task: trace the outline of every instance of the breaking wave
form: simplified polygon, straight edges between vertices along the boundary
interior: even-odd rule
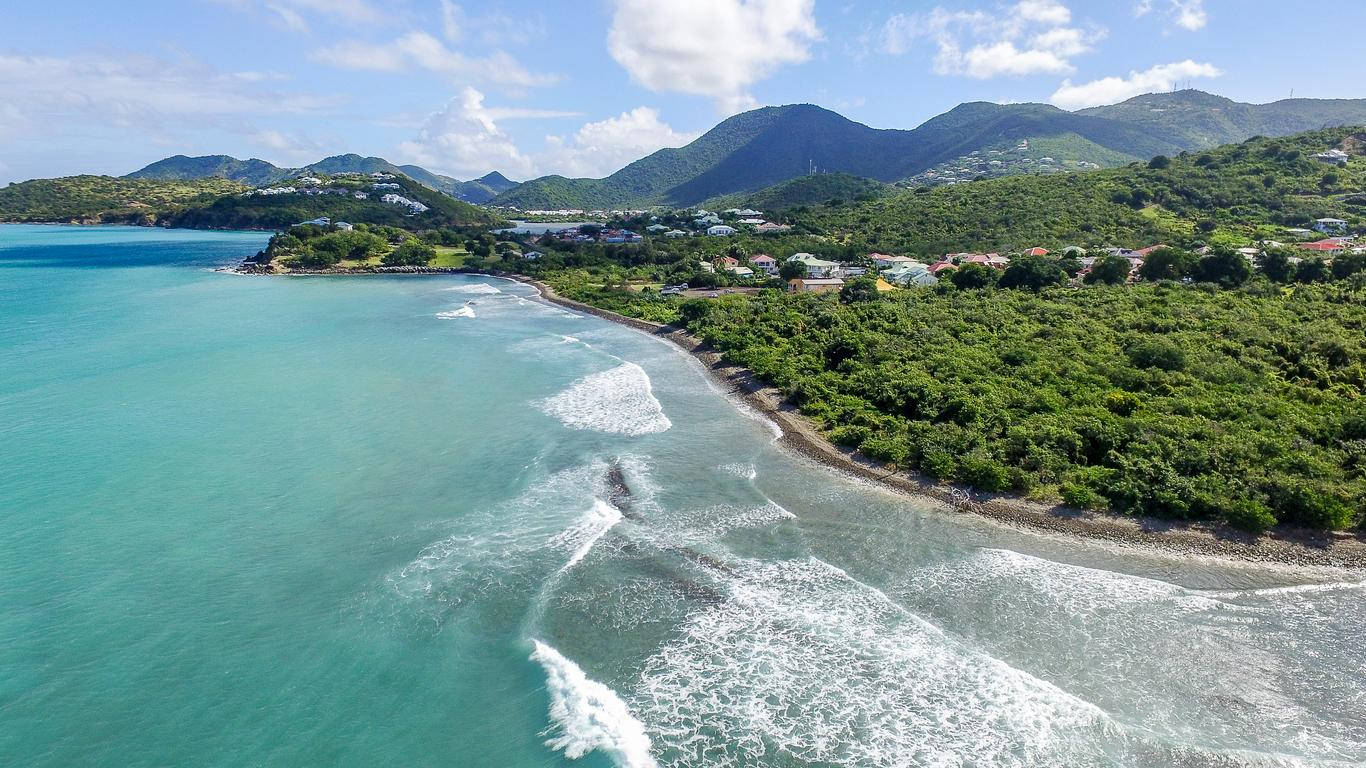
[[[570,428],[631,436],[639,436],[667,431],[672,425],[652,391],[651,379],[640,366],[629,362],[612,369],[584,377],[559,394],[540,402],[537,406],[544,412],[558,419]]]
[[[630,700],[655,735],[658,759],[667,766],[739,766],[784,762],[840,766],[1093,764],[1103,746],[1102,735],[1114,727],[1102,710],[1050,684],[967,647],[836,568],[814,559],[773,563],[749,561],[726,587],[728,600],[691,618],[675,639],[647,662]]]
[[[437,318],[445,319],[468,318],[472,318],[476,317],[475,311],[472,307],[464,306],[455,310],[440,312],[436,314]]]
[[[541,665],[546,675],[546,686],[550,699],[549,714],[554,724],[544,734],[550,737],[546,744],[572,759],[578,759],[594,751],[601,751],[623,768],[654,768],[658,765],[651,753],[651,741],[640,721],[635,718],[623,700],[609,687],[588,677],[581,668],[547,644],[533,640],[534,649],[530,658]]]
[[[482,295],[491,295],[504,293],[499,289],[490,285],[482,283],[467,285],[458,285],[444,289],[445,291],[469,294]]]

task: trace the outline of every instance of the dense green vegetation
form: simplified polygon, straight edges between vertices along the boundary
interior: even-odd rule
[[[988,491],[1008,491],[1125,513],[1184,519],[1219,519],[1257,530],[1276,521],[1318,529],[1360,526],[1366,510],[1366,295],[1359,283],[1282,289],[1263,283],[1237,292],[1168,284],[1047,290],[916,291],[862,303],[772,293],[685,304],[681,312],[691,329],[783,390],[837,442],[856,447],[871,457]]]
[[[156,223],[162,215],[187,207],[206,203],[225,195],[235,195],[247,189],[238,183],[218,178],[191,180],[161,181],[122,179],[105,176],[84,175],[70,177],[26,181],[0,188],[0,221],[36,222],[133,223]]]
[[[534,180],[496,198],[494,203],[528,209],[593,209],[653,205],[686,206],[724,196],[745,195],[815,171],[844,173],[885,182],[898,181],[974,152],[1006,146],[1028,139],[1063,163],[1085,161],[1108,166],[1131,159],[1196,150],[1248,138],[1255,133],[1276,136],[1329,125],[1366,123],[1366,101],[1301,100],[1260,106],[1239,104],[1195,91],[1144,97],[1110,108],[1072,113],[1044,104],[963,104],[913,130],[876,130],[812,105],[769,107],[731,117],[685,148],[661,150],[602,179],[568,179],[557,175]],[[1163,118],[1145,98],[1159,98],[1169,117]]]
[[[1201,243],[1245,244],[1260,238],[1284,238],[1286,227],[1305,227],[1318,217],[1331,216],[1361,225],[1366,218],[1366,135],[1361,128],[1337,128],[1278,139],[1255,138],[1244,143],[1123,168],[1087,173],[1013,177],[932,189],[924,188],[858,205],[812,211],[807,218],[810,228],[873,250],[933,255],[969,249],[1022,250],[1036,244],[1056,248],[1071,244],[1090,246],[1109,244],[1138,247],[1164,242],[1189,246]],[[1314,154],[1339,146],[1353,155],[1346,168],[1312,160]]]
[[[240,160],[226,155],[216,155],[193,157],[176,155],[152,163],[139,170],[122,177],[126,179],[142,179],[164,181],[221,178],[239,182],[254,187],[267,186],[281,181],[295,174],[291,169],[284,169],[259,159]]]
[[[753,208],[770,214],[802,207],[827,204],[838,205],[846,203],[868,201],[889,195],[894,191],[892,187],[881,182],[844,173],[829,173],[808,175],[786,181],[750,195],[739,195],[717,198],[704,202],[703,207],[713,210],[735,208]]]

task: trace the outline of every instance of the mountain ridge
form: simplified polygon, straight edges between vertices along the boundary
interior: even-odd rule
[[[464,181],[429,171],[417,165],[396,165],[380,157],[364,157],[353,152],[326,157],[314,163],[297,168],[284,168],[254,157],[244,161],[228,155],[187,156],[179,154],[156,161],[121,178],[132,180],[168,181],[220,178],[255,186],[271,185],[307,173],[333,174],[340,173],[401,173],[430,188],[472,204],[483,204],[517,185],[495,170],[479,179]]]
[[[595,208],[646,205],[688,206],[719,197],[750,194],[813,171],[851,174],[884,183],[898,182],[941,164],[1026,140],[1070,136],[1079,140],[1059,143],[1072,148],[1073,157],[1057,158],[1061,163],[1089,163],[1104,167],[1241,141],[1256,135],[1282,136],[1318,128],[1366,122],[1366,100],[1292,100],[1259,105],[1244,104],[1196,90],[1140,96],[1114,105],[1070,112],[1045,104],[964,103],[909,130],[872,128],[812,104],[767,107],[733,116],[685,147],[660,150],[601,179],[572,179],[554,175],[531,180],[493,199],[492,204],[524,208]]]

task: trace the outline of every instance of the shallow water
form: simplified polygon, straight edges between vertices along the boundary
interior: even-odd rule
[[[539,302],[525,285],[464,277],[250,278],[208,271],[260,249],[264,234],[0,225],[0,764],[43,766],[281,765],[962,766],[1356,765],[1366,753],[1366,589],[1348,579],[1129,553],[1019,533],[919,506],[782,453],[771,426],[717,394],[691,359],[648,336]]]

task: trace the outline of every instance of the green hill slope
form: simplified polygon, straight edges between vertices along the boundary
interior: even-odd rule
[[[1257,135],[1276,137],[1334,126],[1366,124],[1366,99],[1348,100],[1292,99],[1262,105],[1239,103],[1223,97],[1195,90],[1184,90],[1179,92],[1143,95],[1118,104],[1084,110],[1076,114],[1123,122],[1162,135],[1180,150],[1193,150],[1242,141]]]
[[[842,173],[808,175],[786,181],[749,195],[737,195],[715,198],[706,202],[705,207],[713,209],[722,209],[734,207],[751,208],[770,213],[785,211],[805,206],[846,203],[876,199],[893,193],[894,189],[888,185],[874,180]]]
[[[235,195],[248,189],[239,183],[219,178],[165,181],[145,179],[127,179],[104,176],[83,175],[63,178],[34,180],[13,184],[0,189],[0,221],[36,222],[129,223],[156,223],[161,215],[179,208],[209,202],[225,195]]]
[[[392,182],[399,184],[399,190],[386,190],[428,206],[428,211],[412,214],[402,206],[382,202],[379,193],[372,191],[368,199],[361,200],[349,195],[230,195],[171,211],[161,217],[162,223],[189,228],[280,229],[323,216],[339,221],[393,226],[414,231],[442,227],[490,227],[499,221],[487,211],[450,197],[403,175],[397,173]],[[328,186],[368,190],[368,182],[333,179]]]
[[[1172,159],[1170,163],[1136,164],[1124,168],[1048,176],[1021,176],[934,188],[923,188],[862,204],[812,211],[808,218],[817,229],[864,243],[876,250],[932,254],[971,249],[1011,250],[1035,245],[1108,244],[1135,247],[1162,242],[1246,241],[1261,237],[1283,237],[1286,227],[1303,227],[1320,217],[1343,218],[1359,229],[1366,226],[1366,128],[1335,128],[1276,139],[1258,139]],[[1312,159],[1313,154],[1339,147],[1352,155],[1346,167],[1329,166]]]

